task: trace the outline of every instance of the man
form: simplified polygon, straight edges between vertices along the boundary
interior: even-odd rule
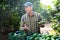
[[[21,19],[21,25],[20,29],[23,30],[29,30],[29,32],[39,33],[40,31],[39,32],[40,28],[39,26],[38,28],[38,22],[42,21],[41,20],[40,13],[34,12],[33,9],[33,4],[30,2],[26,2],[24,5],[26,14],[23,15]],[[23,27],[23,25],[25,22],[28,26]]]

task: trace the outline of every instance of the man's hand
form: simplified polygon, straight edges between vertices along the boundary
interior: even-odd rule
[[[24,27],[24,31],[27,33],[29,30],[30,29],[26,26]]]
[[[26,26],[25,25],[24,30],[28,30],[30,29]]]

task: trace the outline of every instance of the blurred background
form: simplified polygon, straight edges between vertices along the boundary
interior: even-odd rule
[[[5,38],[5,36],[6,36],[6,38],[8,37],[6,36],[10,32],[19,30],[20,27],[20,20],[22,15],[25,14],[24,8],[23,5],[25,2],[29,1],[29,2],[32,2],[33,3],[33,10],[41,14],[42,19],[45,23],[52,23],[52,26],[51,27],[57,32],[57,35],[60,35],[60,0],[0,0],[0,38],[1,38],[1,40],[4,38]],[[5,35],[5,36],[4,35]]]

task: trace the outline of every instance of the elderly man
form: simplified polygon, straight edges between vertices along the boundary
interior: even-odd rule
[[[30,32],[39,33],[40,31],[39,32],[40,28],[39,26],[38,28],[38,22],[42,21],[41,20],[40,13],[34,12],[33,9],[33,4],[30,2],[26,2],[24,5],[25,11],[26,13],[22,16],[21,21],[21,25],[20,30],[28,30]],[[28,24],[23,27],[23,24],[27,23],[25,24]],[[28,26],[27,27],[27,25],[28,25]]]

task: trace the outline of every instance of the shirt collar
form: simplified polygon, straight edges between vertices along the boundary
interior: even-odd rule
[[[33,14],[32,12],[33,16],[35,15],[34,11]],[[28,13],[26,14],[29,16],[30,16]]]

